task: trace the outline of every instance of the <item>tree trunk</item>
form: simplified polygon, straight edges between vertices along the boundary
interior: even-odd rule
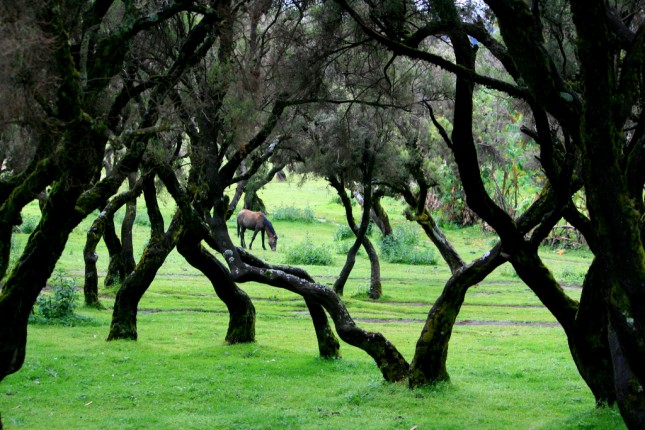
[[[476,260],[455,274],[449,279],[440,295],[430,310],[423,329],[416,345],[415,354],[410,366],[410,372],[409,383],[411,387],[430,385],[450,379],[446,367],[448,347],[454,325],[467,291],[469,287],[485,279],[495,268],[504,263],[505,259],[501,257],[501,245],[499,244],[480,259]]]
[[[109,260],[107,272],[104,281],[104,285],[107,287],[120,284],[130,272],[126,271],[122,256],[122,247],[120,239],[116,233],[114,221],[114,213],[106,214],[105,225],[104,224],[103,238],[109,254]]]
[[[103,306],[100,302],[98,292],[98,276],[96,264],[99,257],[96,251],[96,245],[100,242],[102,235],[102,224],[97,218],[87,232],[86,243],[83,250],[84,261],[85,265],[84,288],[83,287],[85,305],[91,307],[102,309]]]
[[[225,341],[230,344],[255,342],[255,330],[256,312],[250,297],[233,282],[227,269],[211,254],[196,241],[183,235],[178,244],[178,250],[190,265],[201,271],[210,281],[217,295],[225,304],[229,312],[229,323]]]
[[[364,237],[363,246],[369,258],[371,270],[369,298],[377,300],[382,296],[382,287],[380,269],[380,264],[378,256],[374,247],[368,237]]]
[[[322,306],[314,301],[304,297],[305,302],[310,313],[317,337],[319,352],[322,358],[336,358],[340,357],[339,351],[340,347],[339,343],[330,326],[325,312]],[[236,248],[242,261],[255,267],[280,271],[306,280],[312,283],[316,282],[307,272],[300,268],[282,265],[270,265],[249,253],[245,250],[241,248]]]
[[[244,209],[255,211],[266,212],[266,207],[263,201],[257,194],[258,189],[254,189],[249,187],[247,181],[247,186],[245,190],[244,197]]]
[[[340,345],[331,328],[328,321],[327,316],[322,306],[315,302],[305,297],[305,302],[310,313],[318,341],[319,353],[322,358],[331,359],[340,358],[340,352],[339,354]]]
[[[342,180],[329,175],[328,180],[330,184],[337,192],[344,207],[347,221],[350,228],[356,236],[356,240],[348,251],[345,263],[333,287],[334,291],[339,295],[343,296],[344,287],[351,272],[355,264],[356,255],[361,245],[365,247],[366,251],[370,257],[371,270],[370,297],[376,298],[380,298],[382,291],[380,275],[380,266],[377,255],[371,243],[365,245],[369,240],[366,235],[369,219],[371,200],[371,187],[368,183],[366,187],[366,197],[364,201],[360,227],[357,226],[353,216],[351,202],[347,194]],[[372,264],[376,262],[376,267]]]
[[[609,341],[613,364],[614,383],[616,388],[616,395],[620,411],[625,423],[629,429],[641,429],[645,428],[645,402],[643,394],[643,387],[638,377],[634,372],[633,367],[630,363],[624,352],[615,330],[611,324],[609,330]]]
[[[126,339],[137,340],[137,329],[136,320],[138,303],[154,279],[158,270],[174,247],[182,230],[179,213],[176,213],[167,232],[163,235],[154,232],[154,223],[150,240],[143,252],[138,263],[135,268],[123,281],[116,295],[112,320],[109,334],[107,340]],[[151,211],[151,205],[146,198],[148,210]],[[150,215],[152,224],[154,218]]]
[[[81,187],[65,188],[64,183],[73,181],[73,178],[63,177],[60,183],[55,185],[37,228],[31,235],[25,249],[16,266],[9,276],[0,295],[0,381],[7,375],[17,371],[22,366],[25,356],[28,317],[39,294],[53,270],[57,261],[64,249],[71,231],[82,219],[75,210],[77,200],[82,191]]]
[[[135,265],[133,250],[132,234],[134,222],[136,218],[136,194],[134,198],[126,202],[126,208],[121,227],[121,240],[117,237],[113,217],[116,210],[111,212],[105,226],[104,237],[109,254],[109,261],[107,273],[104,282],[105,286],[111,286],[123,280],[134,269]],[[129,190],[133,192],[136,182],[136,174],[132,174],[128,176]]]
[[[448,240],[436,223],[427,209],[424,209],[423,215],[418,216],[414,216],[406,212],[406,217],[410,220],[416,221],[421,227],[439,251],[442,257],[449,267],[453,275],[466,264],[455,249]]]
[[[372,201],[372,208],[370,212],[371,219],[377,226],[384,237],[392,234],[392,228],[390,223],[388,214],[381,204],[381,198],[384,196],[380,193],[376,192],[373,196]],[[362,194],[356,190],[352,193],[361,206],[365,203]]]
[[[569,347],[579,372],[593,393],[598,406],[615,404],[616,399],[616,393],[614,385],[612,357],[609,345],[608,330],[609,325],[606,299],[609,289],[604,276],[605,270],[597,257],[592,263],[585,277],[580,302],[576,316],[573,335],[569,340]]]

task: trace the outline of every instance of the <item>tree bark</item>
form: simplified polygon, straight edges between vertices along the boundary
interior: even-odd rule
[[[305,302],[311,316],[317,338],[320,356],[323,358],[340,358],[340,352],[339,354],[340,345],[332,330],[323,307],[318,303],[309,299],[304,297]],[[305,270],[295,267],[283,265],[270,265],[241,248],[236,248],[242,261],[254,267],[281,271],[306,280],[311,283],[315,283],[314,279]]]
[[[605,269],[598,258],[595,258],[586,275],[583,286],[578,310],[576,314],[573,334],[569,339],[570,349],[579,372],[593,393],[598,406],[613,405],[616,400],[611,352],[609,345],[608,330],[609,322],[607,312],[606,298],[609,290],[608,285],[604,278]]]
[[[256,312],[250,297],[233,282],[227,269],[211,254],[196,241],[184,234],[180,239],[177,248],[180,253],[186,260],[191,265],[202,272],[210,281],[218,297],[225,303],[229,313],[229,323],[225,341],[230,344],[255,342],[255,330]]]
[[[369,257],[371,270],[369,298],[376,299],[381,298],[382,292],[382,286],[380,272],[380,265],[376,251],[366,235],[369,219],[371,196],[368,196],[368,191],[371,195],[371,186],[366,186],[366,198],[362,201],[363,213],[360,226],[357,226],[354,220],[351,202],[341,179],[329,175],[328,180],[330,184],[337,192],[345,210],[346,218],[349,226],[356,237],[355,243],[349,249],[346,257],[346,261],[333,287],[337,294],[343,295],[345,284],[355,263],[357,253],[361,245],[364,247]]]
[[[94,307],[100,309],[104,308],[99,299],[98,290],[98,274],[96,264],[99,257],[96,251],[96,245],[100,242],[102,235],[100,223],[96,219],[87,232],[86,243],[83,250],[84,261],[85,265],[84,288],[83,287],[85,306]]]
[[[151,176],[144,185],[144,194],[151,224],[151,234],[150,239],[144,250],[136,267],[124,280],[116,295],[110,331],[107,340],[126,339],[137,340],[137,307],[140,300],[154,279],[158,270],[168,255],[176,245],[183,230],[180,215],[178,211],[173,218],[167,231],[163,233],[163,219],[157,204],[153,180]]]
[[[499,244],[481,258],[470,264],[451,276],[429,313],[420,336],[416,345],[415,354],[410,366],[409,386],[414,387],[434,384],[450,380],[446,367],[446,363],[449,343],[454,325],[467,291],[469,287],[485,279],[493,270],[506,261],[501,255],[501,244]]]
[[[428,237],[439,251],[442,257],[449,267],[452,275],[456,274],[456,273],[467,264],[464,261],[435,222],[434,219],[427,209],[424,208],[422,215],[413,215],[408,212],[405,214],[407,219],[415,221],[420,225]]]
[[[378,192],[373,193],[372,204],[372,208],[370,211],[370,216],[372,220],[379,229],[384,237],[392,234],[392,229],[387,212],[381,204],[382,193]],[[362,207],[364,203],[363,195],[356,190],[352,193]]]
[[[111,212],[104,230],[104,236],[110,259],[106,276],[104,282],[105,286],[111,286],[117,284],[125,278],[134,269],[135,265],[132,237],[134,223],[136,216],[136,196],[125,203],[126,207],[125,213],[121,227],[121,240],[116,234],[114,222],[114,211]],[[136,182],[136,174],[132,174],[128,176],[128,181],[130,190],[134,189]]]

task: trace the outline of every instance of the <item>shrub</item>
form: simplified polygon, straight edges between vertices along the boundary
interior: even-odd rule
[[[576,270],[569,267],[566,267],[561,270],[560,275],[561,279],[568,282],[581,283],[583,282],[586,275],[586,271]]]
[[[310,223],[314,221],[315,219],[313,210],[311,208],[307,208],[303,209],[292,206],[281,206],[271,213],[271,220],[290,221],[297,221],[301,222]]]
[[[355,240],[341,240],[336,242],[336,247],[335,245],[336,252],[337,254],[342,255],[347,255],[348,252],[352,245],[354,244]],[[362,255],[362,253],[363,247],[359,248],[356,255]]]
[[[38,298],[35,305],[37,309],[30,317],[30,322],[35,323],[54,324],[73,325],[78,322],[91,320],[74,314],[74,310],[76,307],[77,294],[74,279],[63,275],[61,272],[54,275],[52,291],[54,295],[48,295],[41,294]]]
[[[351,229],[348,225],[339,225],[336,230],[334,236],[334,241],[341,241],[347,239],[354,239],[355,236]],[[370,236],[372,235],[374,223],[370,221],[367,228],[366,236]]]
[[[334,240],[336,241],[340,241],[351,238],[354,238],[355,236],[351,229],[348,225],[339,225],[336,230],[334,236]]]
[[[20,226],[20,231],[25,234],[31,234],[35,229],[39,222],[39,218],[34,216],[27,216],[23,218],[23,222]]]
[[[333,258],[328,246],[320,245],[322,246],[316,246],[309,237],[306,237],[304,242],[302,242],[288,249],[286,253],[286,259],[287,263],[292,264],[317,265],[329,265],[333,264]]]
[[[380,238],[380,246],[383,259],[388,262],[392,263],[416,265],[433,265],[437,264],[437,257],[435,253],[432,249],[417,246],[419,235],[412,226],[398,226],[393,229],[393,234]]]

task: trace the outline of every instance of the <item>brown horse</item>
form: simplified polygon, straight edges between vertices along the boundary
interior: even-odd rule
[[[242,209],[237,216],[237,233],[240,238],[242,247],[245,248],[245,240],[244,235],[246,228],[254,231],[251,241],[249,245],[249,249],[252,249],[252,244],[258,232],[261,232],[263,250],[265,249],[264,236],[266,231],[268,238],[269,245],[272,251],[275,251],[278,237],[271,223],[262,212],[256,212],[245,209]]]

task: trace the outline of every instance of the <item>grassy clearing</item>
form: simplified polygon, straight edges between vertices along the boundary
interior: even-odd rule
[[[469,292],[453,334],[448,363],[452,383],[430,388],[410,390],[403,385],[385,383],[372,360],[363,352],[346,344],[341,345],[342,360],[325,361],[318,358],[315,336],[302,299],[286,291],[253,283],[241,285],[254,300],[257,311],[257,342],[250,345],[225,346],[223,341],[229,317],[208,281],[173,252],[140,304],[138,342],[105,342],[112,312],[81,308],[76,312],[92,321],[73,327],[30,325],[26,362],[22,370],[0,382],[0,412],[6,428],[53,429],[109,428],[326,429],[354,428],[369,429],[515,429],[624,428],[616,409],[594,409],[593,398],[574,367],[561,329],[530,291],[521,284],[511,268],[503,267]],[[382,263],[384,298],[377,302],[365,298],[369,279],[369,261],[362,253],[345,289],[347,308],[363,328],[382,332],[410,360],[427,312],[450,274],[442,260],[435,266]],[[277,253],[254,248],[253,253],[273,263],[285,263],[288,248],[308,238],[319,246],[335,247],[334,237],[345,216],[331,193],[321,183],[309,182],[298,188],[297,182],[274,183],[261,193],[267,205],[313,210],[315,221],[272,220],[280,238]],[[579,297],[581,277],[590,260],[590,254],[580,251],[560,253],[546,248],[541,254],[573,298]],[[446,231],[465,259],[478,258],[490,247],[494,237],[476,228]],[[86,220],[73,235],[57,268],[82,283],[82,249],[90,220]],[[303,266],[320,282],[332,285],[345,257],[332,252],[332,266]],[[148,235],[142,222],[135,225],[135,253],[141,252]],[[399,201],[385,201],[394,224],[404,224]],[[99,247],[99,270],[106,271],[107,251]],[[103,289],[103,303],[110,309],[113,293]],[[23,246],[27,235],[17,234],[16,250]],[[163,208],[168,218],[172,212],[171,202]],[[234,237],[234,222],[228,225]],[[35,217],[38,208],[29,207]]]

